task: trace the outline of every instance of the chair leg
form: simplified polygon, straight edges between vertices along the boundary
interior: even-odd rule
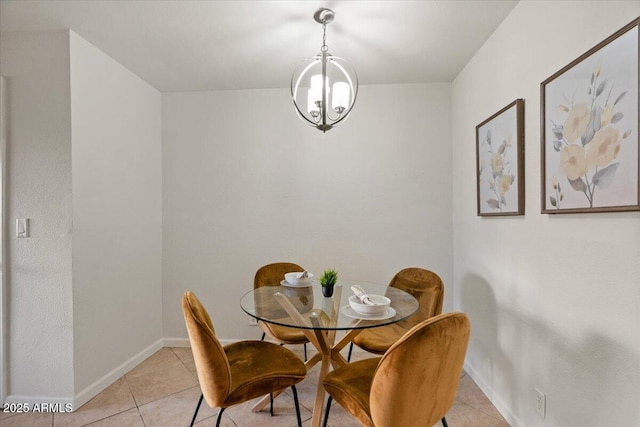
[[[332,400],[332,396],[329,396],[327,401],[324,418],[323,427],[325,427],[327,426],[328,418],[330,411]]]
[[[222,414],[223,413],[225,408],[220,408],[220,410],[217,418],[216,427],[219,427],[221,422]]]
[[[448,425],[445,417],[444,416],[441,420],[443,427],[448,427]]]
[[[273,408],[273,393],[270,393],[270,415],[272,416],[274,415]]]
[[[307,359],[307,346],[305,342],[304,344],[304,360],[306,363]]]
[[[192,427],[194,424],[200,407],[203,400],[203,394],[201,394],[195,411],[191,422],[190,427]]]
[[[296,412],[297,419],[298,423],[298,427],[302,427],[301,415],[300,413],[299,402],[297,392],[295,385],[291,386],[293,393],[294,401]]]
[[[351,342],[350,345],[348,355],[347,362],[350,362],[350,359],[352,354],[353,346],[353,342]]]
[[[264,331],[261,338],[261,341],[265,341],[264,340],[266,336],[266,334]]]

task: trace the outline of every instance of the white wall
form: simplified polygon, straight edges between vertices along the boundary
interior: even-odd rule
[[[31,218],[30,238],[16,239],[13,232],[8,235],[8,268],[9,280],[8,301],[9,323],[7,333],[9,380],[8,400],[37,402],[50,401],[71,402],[74,388],[73,369],[72,270],[71,266],[72,246],[71,132],[70,125],[69,41],[67,32],[3,33],[0,39],[0,73],[7,78],[8,100],[8,212],[9,230],[14,230],[15,218]]]
[[[9,371],[7,401],[83,403],[162,344],[161,223],[161,100],[160,93],[73,33],[63,32],[3,33],[0,42],[0,74],[6,77],[8,97],[8,202],[9,231],[16,218],[31,218],[30,238],[18,239],[9,233],[7,362]]]
[[[180,306],[181,293],[192,289],[209,309],[221,338],[256,338],[260,333],[249,325],[238,304],[241,296],[252,288],[254,272],[264,263],[293,260],[318,275],[325,268],[337,268],[341,277],[385,283],[401,268],[418,265],[438,272],[447,285],[445,310],[451,308],[452,291],[450,101],[450,83],[435,84],[362,86],[352,116],[343,125],[323,134],[297,120],[288,89],[163,94],[163,247],[164,337],[186,338]]]
[[[471,316],[472,332],[466,367],[514,426],[640,426],[640,336],[637,331],[640,319],[640,213],[540,215],[540,83],[548,77],[640,14],[640,2],[522,2],[518,5],[453,82],[452,96],[454,265],[455,309],[466,311]],[[525,155],[526,217],[480,218],[476,216],[475,126],[518,97],[525,98]],[[534,386],[547,395],[547,417],[543,420],[534,412]]]
[[[73,317],[75,390],[80,402],[93,396],[96,380],[98,391],[124,373],[115,369],[162,340],[162,285],[161,270],[162,250],[161,95],[158,91],[76,34],[71,31],[71,93],[73,212]]]

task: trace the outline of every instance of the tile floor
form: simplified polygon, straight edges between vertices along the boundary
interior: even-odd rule
[[[0,427],[79,427],[83,426],[102,427],[161,427],[188,426],[200,394],[194,363],[190,348],[163,348],[140,364],[101,393],[73,413],[65,414],[0,414]],[[508,424],[468,375],[463,373],[454,405],[446,416],[450,427],[508,427]],[[225,410],[221,425],[225,427],[250,427],[258,424],[262,427],[280,426],[293,427],[297,425],[292,395],[290,389],[274,400],[274,417],[269,416],[268,407],[260,413],[250,412],[253,401]],[[310,370],[307,378],[297,385],[304,427],[309,427],[314,400],[319,364]],[[333,427],[355,427],[360,425],[338,405],[333,405],[328,424]],[[215,426],[217,410],[209,408],[205,401],[200,409],[196,423],[199,427]],[[371,356],[364,352],[354,352],[354,360]],[[302,356],[300,346],[291,348]]]

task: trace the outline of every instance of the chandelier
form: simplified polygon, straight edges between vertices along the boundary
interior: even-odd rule
[[[358,88],[358,82],[355,70],[348,62],[341,58],[331,55],[326,44],[326,25],[333,21],[335,14],[331,9],[321,8],[314,13],[314,20],[323,25],[323,42],[320,53],[304,60],[294,71],[291,81],[291,93],[298,116],[304,121],[322,131],[326,132],[347,118],[352,109],[356,99]]]

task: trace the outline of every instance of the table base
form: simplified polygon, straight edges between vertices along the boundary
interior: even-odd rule
[[[336,330],[322,330],[320,323],[320,313],[312,312],[307,320],[294,307],[284,294],[276,293],[275,296],[286,311],[298,324],[316,328],[314,329],[301,329],[312,345],[317,349],[318,353],[313,356],[304,363],[308,371],[318,363],[321,363],[311,424],[312,427],[320,427],[325,397],[325,392],[322,381],[332,368],[344,367],[348,362],[340,352],[362,329],[351,329],[335,344]],[[333,300],[333,312],[329,319],[337,319],[342,288],[340,285],[336,285]],[[271,396],[267,395],[254,405],[252,409],[255,413],[262,410],[269,402]],[[357,327],[362,321],[357,319],[352,326]],[[281,393],[273,393],[275,397]]]

